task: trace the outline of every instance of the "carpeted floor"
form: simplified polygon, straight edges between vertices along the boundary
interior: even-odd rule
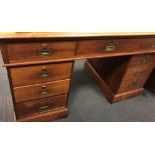
[[[155,121],[155,96],[153,93],[145,91],[140,96],[125,100],[116,104],[110,104],[107,100],[102,92],[94,80],[91,79],[88,75],[83,69],[84,61],[80,61],[76,62],[74,71],[72,84],[71,88],[71,92],[69,100],[69,104],[70,114],[68,118],[59,121],[83,121],[90,122],[95,121],[100,122],[117,122],[142,121]]]
[[[71,90],[69,101],[69,105],[70,113],[68,117],[57,122],[117,122],[140,121],[155,121],[155,95],[150,92],[146,91],[139,96],[121,102],[116,104],[110,104],[107,100],[102,92],[98,86],[88,75],[83,69],[84,61],[76,61],[75,65]],[[9,88],[6,72],[4,68],[0,67],[0,121],[13,121],[13,110],[11,98],[11,94]]]
[[[8,81],[6,69],[2,67],[1,66],[2,62],[3,64],[1,53],[0,51],[0,119],[1,123],[2,121],[4,122],[9,121],[13,121],[14,112],[13,111],[13,106],[12,101],[11,94]]]

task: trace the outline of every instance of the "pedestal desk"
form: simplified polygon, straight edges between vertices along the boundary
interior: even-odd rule
[[[61,118],[66,117],[68,113],[68,104],[67,106],[74,64],[75,60],[86,59],[85,68],[88,73],[97,83],[107,98],[111,103],[115,103],[121,100],[138,95],[143,91],[143,87],[155,66],[155,32],[149,33],[142,32],[134,33],[75,33],[71,32],[67,33],[39,33],[35,32],[27,33],[20,33],[11,32],[7,33],[0,33],[0,47],[4,62],[3,66],[7,68],[14,107],[16,119],[18,121],[52,121]],[[2,87],[0,91],[4,91]]]

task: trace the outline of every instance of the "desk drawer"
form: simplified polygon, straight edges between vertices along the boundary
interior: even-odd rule
[[[123,78],[119,88],[118,93],[122,93],[133,90],[140,88],[142,88],[152,71],[153,69],[153,67],[149,65],[144,65],[142,66],[141,66],[133,68],[128,69]]]
[[[78,53],[80,54],[95,53],[99,53],[116,52],[122,52],[131,51],[135,50],[139,48],[139,39],[105,39],[103,40],[94,40],[80,41],[79,44],[79,48]]]
[[[30,101],[28,102],[18,103],[16,104],[17,114],[18,118],[24,117],[38,113],[50,110],[58,109],[59,108],[66,107],[67,98],[67,94],[63,95],[61,95],[53,97],[46,98],[37,100]]]
[[[141,65],[145,64],[146,65],[151,63],[155,63],[155,54],[143,54],[139,55],[136,55],[132,57],[131,57],[129,65],[129,67],[138,66],[136,65]]]
[[[7,44],[8,55],[9,57],[10,63],[26,62],[39,61],[49,60],[62,58],[66,58],[70,57],[74,55],[75,46],[75,42],[71,41],[64,41],[60,42],[50,42],[28,43],[11,43]]]
[[[68,62],[70,63],[63,63],[44,65],[40,65],[24,67],[18,67],[12,68],[10,69],[12,81],[13,82],[13,86],[16,87],[32,84],[35,84],[45,82],[49,82],[66,79],[70,79],[72,67],[72,62]]]
[[[146,50],[145,49],[155,50],[155,38],[143,38],[145,39],[141,39],[140,44],[140,49]]]
[[[40,84],[31,85],[27,86],[19,87],[15,87],[14,90],[15,99],[17,103],[19,102],[23,102],[31,100],[40,99],[38,98],[43,98],[51,96],[59,95],[60,94],[64,94],[68,93],[70,82],[69,78],[68,80],[63,80],[55,82],[51,82]]]

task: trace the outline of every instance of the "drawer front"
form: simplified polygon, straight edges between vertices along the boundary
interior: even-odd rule
[[[79,43],[79,48],[78,53],[80,54],[95,53],[99,53],[116,52],[122,52],[131,51],[135,50],[139,48],[139,39],[113,39],[115,40],[109,39],[106,39],[102,40],[97,40],[81,41]]]
[[[12,68],[10,69],[12,81],[13,82],[13,86],[16,87],[32,84],[36,84],[44,82],[49,82],[66,79],[70,79],[72,67],[72,63],[70,62],[68,63],[64,63],[45,65],[30,66],[26,67],[18,67]]]
[[[143,38],[145,39],[141,39],[140,44],[140,49],[145,50],[146,49],[155,50],[155,38]]]
[[[31,85],[22,87],[15,87],[14,90],[15,100],[18,104],[18,102],[23,102],[31,100],[35,100],[36,99],[48,97],[57,95],[62,94],[68,93],[70,82],[70,80],[60,80],[62,81],[52,82],[40,84]]]
[[[38,61],[52,60],[53,59],[66,58],[70,57],[74,55],[75,47],[75,42],[71,41],[67,41],[63,42],[50,42],[42,43],[44,42],[36,43],[13,43],[7,44],[7,47],[9,59],[10,63],[27,62]]]
[[[61,95],[53,97],[46,98],[37,100],[29,101],[30,102],[17,103],[16,105],[17,113],[17,117],[19,118],[24,117],[38,113],[50,110],[58,109],[59,108],[66,107],[67,98],[67,94],[63,95]]]
[[[135,55],[132,57],[131,58],[129,63],[129,67],[138,66],[136,65],[141,65],[145,64],[146,65],[151,63],[155,63],[155,54],[143,54],[139,55]]]
[[[121,93],[134,90],[140,88],[142,88],[145,83],[150,75],[153,69],[153,67],[149,65],[146,65],[138,67],[128,69],[125,75],[124,74],[124,78],[123,78],[119,88],[118,93]]]

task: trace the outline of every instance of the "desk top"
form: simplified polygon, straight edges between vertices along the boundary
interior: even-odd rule
[[[24,38],[22,39],[31,38],[66,38],[83,37],[100,37],[117,36],[148,36],[155,36],[155,32],[0,32],[0,38],[1,40],[6,39],[13,39]]]

